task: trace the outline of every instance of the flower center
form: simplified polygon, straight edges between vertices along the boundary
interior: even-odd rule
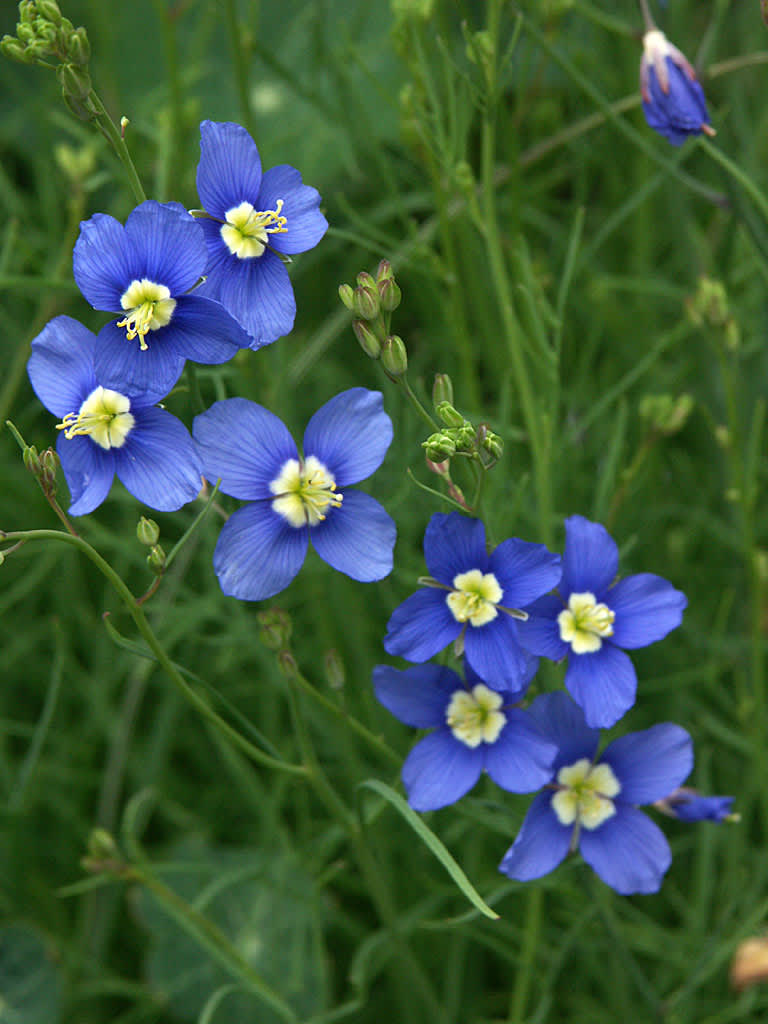
[[[498,614],[496,606],[502,599],[503,592],[494,574],[490,573],[484,574],[477,568],[464,573],[457,574],[453,581],[454,590],[446,596],[446,602],[455,619],[460,622],[467,622],[476,627],[484,625],[495,619]]]
[[[225,215],[226,223],[221,226],[220,233],[230,253],[240,259],[246,259],[261,256],[267,246],[269,233],[286,233],[287,218],[281,214],[283,199],[277,199],[275,210],[256,211],[251,203],[245,201],[227,211]]]
[[[314,456],[310,456],[302,462],[295,459],[288,459],[281,469],[279,474],[270,484],[270,491],[277,496],[272,502],[272,508],[292,526],[297,528],[305,525],[314,526],[325,519],[329,508],[341,507],[343,495],[336,492],[335,480],[324,464]]]
[[[117,323],[117,327],[125,327],[128,340],[132,340],[138,336],[141,350],[148,349],[145,339],[147,333],[166,326],[170,322],[176,306],[176,300],[170,297],[170,291],[167,286],[144,279],[133,281],[121,297],[121,307],[129,314]]]
[[[56,428],[64,431],[65,438],[71,439],[77,436],[88,436],[103,449],[120,448],[124,443],[127,436],[135,424],[135,418],[130,412],[130,399],[118,392],[98,386],[83,402],[78,413],[68,413]]]
[[[595,596],[591,592],[571,593],[567,607],[559,614],[557,619],[562,640],[570,644],[575,654],[594,653],[602,647],[602,638],[613,636],[615,614],[606,604],[597,602]]]
[[[505,714],[499,710],[503,702],[501,695],[482,684],[478,684],[470,691],[461,689],[454,692],[446,710],[446,721],[455,737],[470,748],[475,748],[483,742],[494,743],[497,739],[507,720]]]
[[[575,823],[588,830],[594,830],[617,812],[612,798],[621,791],[621,785],[610,766],[604,762],[593,766],[589,758],[583,758],[570,765],[561,768],[557,775],[558,790],[552,798],[551,805],[560,823],[567,826]]]

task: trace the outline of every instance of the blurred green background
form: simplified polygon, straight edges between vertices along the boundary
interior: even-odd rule
[[[768,906],[766,657],[768,540],[764,514],[768,225],[741,186],[697,141],[676,150],[645,126],[636,93],[642,19],[632,3],[532,0],[525,3],[348,0],[107,4],[72,0],[63,13],[89,31],[93,83],[113,118],[129,117],[126,139],[148,195],[194,207],[200,119],[239,121],[253,133],[265,167],[289,162],[321,193],[331,230],[316,250],[295,258],[296,328],[272,346],[196,372],[205,404],[225,395],[244,395],[274,410],[298,437],[313,411],[339,390],[358,385],[383,389],[396,436],[383,467],[364,486],[395,516],[399,534],[393,575],[367,587],[334,573],[312,553],[295,583],[274,602],[293,618],[293,655],[318,695],[303,708],[321,766],[342,800],[366,819],[360,853],[305,783],[252,764],[189,708],[156,665],[115,644],[101,616],[132,643],[136,632],[119,599],[93,566],[65,545],[30,543],[2,564],[0,656],[0,1023],[273,1022],[282,1016],[254,992],[250,968],[281,995],[298,1021],[666,1021],[672,1024],[758,1020],[768,1011],[765,990],[732,991],[727,966],[739,941],[764,929]],[[410,383],[427,405],[435,371],[452,375],[457,407],[474,422],[487,421],[507,444],[486,485],[484,517],[496,541],[512,535],[562,548],[562,518],[577,512],[607,524],[621,547],[623,572],[659,572],[689,596],[684,625],[661,644],[632,655],[641,681],[638,703],[614,734],[671,719],[691,731],[698,754],[692,783],[704,791],[736,794],[739,825],[663,823],[675,857],[659,896],[620,898],[573,860],[534,887],[509,882],[496,871],[528,804],[484,782],[466,799],[425,819],[502,918],[491,922],[476,912],[396,810],[358,785],[375,777],[397,788],[398,766],[347,725],[349,714],[405,757],[414,737],[374,702],[370,681],[388,618],[424,570],[420,544],[428,517],[442,508],[407,476],[437,487],[423,464],[424,427],[401,393],[358,348],[336,288],[390,258],[404,297],[393,324],[408,346]],[[0,415],[40,449],[54,443],[54,425],[25,378],[29,343],[51,317],[65,312],[97,331],[106,318],[88,307],[71,278],[71,253],[80,220],[102,210],[123,220],[134,205],[122,169],[102,137],[66,110],[53,72],[0,62]],[[210,563],[220,520],[209,515],[147,606],[149,620],[171,658],[207,682],[214,706],[266,750],[299,761],[284,675],[259,639],[258,608],[222,596]],[[718,147],[762,190],[768,183],[768,34],[757,2],[674,0],[655,12],[664,31],[701,69]],[[118,483],[105,504],[76,526],[139,595],[151,582],[134,529],[142,510]],[[9,431],[0,432],[0,529],[57,527]],[[145,880],[89,875],[80,864],[96,825],[111,833]],[[639,410],[646,395],[692,396],[693,410],[674,432],[659,431]],[[199,509],[154,517],[169,550]],[[196,410],[184,378],[165,405],[189,424]],[[525,411],[513,349],[526,367],[534,418]],[[723,283],[725,300],[702,301],[701,276]],[[560,686],[562,668],[544,666],[540,686]],[[0,31],[14,32],[16,8],[6,1]],[[327,669],[329,650],[344,667],[344,682]]]

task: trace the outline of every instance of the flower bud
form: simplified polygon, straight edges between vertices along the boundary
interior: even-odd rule
[[[704,796],[695,789],[684,786],[678,788],[665,798],[654,803],[655,807],[668,816],[677,818],[682,821],[692,823],[701,821],[724,822],[737,822],[741,817],[730,810],[735,798],[731,796]]]
[[[385,280],[394,280],[394,274],[390,262],[383,258],[378,265],[376,276],[376,281],[377,285],[381,285]]]
[[[401,290],[393,278],[389,278],[379,283],[378,288],[382,308],[386,312],[393,312],[400,304],[402,295]]]
[[[435,409],[442,402],[446,402],[452,404],[454,398],[452,381],[448,375],[443,373],[437,373],[434,378],[432,394],[432,399]]]
[[[401,377],[406,373],[408,364],[406,348],[402,340],[399,336],[393,335],[387,338],[381,350],[381,359],[382,365],[389,375],[393,377]]]
[[[32,23],[37,15],[36,4],[33,0],[21,0],[19,6],[20,24],[32,24]]]
[[[490,431],[488,431],[481,443],[483,449],[496,460],[500,459],[503,453],[504,443],[502,438],[498,435]]]
[[[452,436],[446,432],[436,432],[431,435],[422,443],[427,459],[433,463],[441,463],[455,455],[456,451],[456,444]]]
[[[367,286],[359,286],[354,291],[354,311],[356,315],[366,320],[374,320],[379,316],[380,310],[380,301],[378,292],[374,285],[373,287]]]
[[[649,126],[664,136],[672,144],[679,147],[689,135],[705,134],[712,137],[716,134],[710,124],[704,94],[692,66],[685,56],[669,42],[660,30],[653,28],[643,36],[643,53],[640,69],[640,80],[643,110]]]
[[[5,35],[0,42],[0,51],[6,58],[17,61],[21,63],[32,63],[35,57],[28,52],[26,47],[16,38],[9,35]]]
[[[352,325],[354,332],[359,343],[366,355],[373,359],[378,359],[381,354],[381,343],[365,321],[355,320]]]
[[[31,43],[36,39],[36,34],[32,24],[25,22],[17,24],[17,37],[19,41],[25,44]]]
[[[28,446],[23,451],[23,463],[32,475],[39,477],[41,472],[41,464],[38,452],[35,446]]]
[[[343,688],[345,683],[345,671],[343,662],[337,650],[331,649],[325,652],[324,659],[325,676],[329,685],[332,689],[339,690]]]
[[[465,421],[464,417],[459,413],[449,401],[441,401],[435,405],[435,411],[442,422],[449,427],[459,427],[464,425]]]
[[[90,94],[92,88],[90,76],[87,71],[80,67],[72,64],[62,64],[57,67],[56,74],[65,97],[78,102],[85,101]]]
[[[295,677],[298,673],[298,666],[294,655],[288,650],[281,650],[278,654],[277,658],[278,666],[283,674],[288,678]]]
[[[156,546],[159,539],[160,531],[159,526],[154,520],[141,516],[137,524],[136,533],[139,543],[148,547]]]
[[[343,283],[345,284],[340,285],[338,290],[340,299],[348,310],[355,312],[354,297],[354,292],[352,288],[349,284]]]
[[[39,15],[57,26],[61,24],[62,18],[61,10],[55,0],[36,0],[36,8]]]
[[[466,420],[463,425],[457,428],[453,431],[456,448],[457,451],[470,452],[476,448],[477,438],[475,428]]]
[[[147,558],[147,563],[149,570],[158,576],[164,574],[166,563],[166,555],[162,547],[156,544],[151,548]]]
[[[90,44],[85,29],[81,26],[76,29],[69,40],[68,51],[70,59],[74,64],[81,65],[86,65],[89,61],[91,53]]]
[[[356,277],[356,283],[358,287],[369,288],[376,292],[377,283],[371,274],[366,271],[360,271]]]
[[[278,608],[271,608],[259,612],[256,617],[259,625],[259,639],[269,650],[278,651],[288,648],[292,630],[292,620],[288,613]]]
[[[640,403],[639,412],[642,419],[646,420],[650,429],[658,433],[669,436],[673,435],[683,428],[694,406],[694,398],[689,394],[685,393],[676,397],[667,394],[659,395],[645,395]]]
[[[45,492],[51,496],[55,495],[56,491],[56,477],[59,464],[58,454],[50,447],[41,453],[40,458],[40,482]]]

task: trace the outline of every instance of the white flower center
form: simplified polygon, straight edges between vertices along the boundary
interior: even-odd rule
[[[470,691],[461,689],[454,692],[446,710],[446,721],[455,737],[470,748],[474,748],[483,743],[495,743],[507,720],[505,714],[499,710],[503,702],[501,695],[482,684],[478,684]]]
[[[297,528],[305,525],[314,526],[325,519],[329,509],[342,506],[343,495],[336,492],[335,480],[324,464],[314,456],[310,456],[301,463],[295,459],[288,459],[281,469],[279,474],[270,484],[270,491],[276,495],[271,507],[292,526]]]
[[[595,765],[587,758],[583,758],[568,766],[564,766],[559,770],[556,780],[560,787],[551,799],[551,805],[560,823],[567,826],[576,824],[588,830],[594,830],[617,812],[612,798],[621,791],[621,785],[610,766],[605,763]]]
[[[135,418],[130,412],[130,399],[118,392],[98,386],[83,402],[78,412],[67,414],[56,428],[64,431],[64,435],[68,440],[78,436],[88,436],[103,449],[118,448],[122,446],[135,423]]]
[[[143,278],[133,281],[121,297],[121,307],[128,312],[127,316],[117,322],[117,327],[125,327],[128,341],[138,336],[141,350],[148,349],[145,339],[147,333],[166,326],[170,322],[176,306],[176,300],[170,297],[170,291],[167,286]]]
[[[603,638],[612,636],[615,614],[606,604],[597,602],[595,596],[590,592],[570,594],[568,607],[559,614],[557,619],[561,638],[564,642],[569,643],[576,654],[593,653],[601,648]]]
[[[446,602],[455,619],[460,622],[467,622],[476,627],[486,625],[498,616],[497,604],[502,600],[503,592],[494,574],[490,573],[484,574],[478,569],[473,569],[463,573],[457,574],[453,581],[454,590],[446,596]]]
[[[225,215],[226,223],[221,226],[220,233],[230,253],[240,259],[246,259],[261,256],[269,241],[269,233],[286,233],[287,218],[281,214],[283,199],[277,199],[275,210],[256,211],[251,203],[245,201],[227,211]]]

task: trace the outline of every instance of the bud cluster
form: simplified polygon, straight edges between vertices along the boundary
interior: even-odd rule
[[[640,400],[639,411],[640,417],[647,422],[648,426],[654,433],[669,436],[679,432],[685,425],[694,407],[694,399],[689,393],[683,393],[678,396],[673,396],[668,394],[652,395],[646,395]]]
[[[49,447],[39,455],[35,446],[26,446],[23,450],[23,461],[25,466],[37,480],[46,498],[50,500],[54,500],[56,493],[56,475],[59,462],[57,453]]]
[[[686,310],[690,320],[697,326],[706,326],[714,330],[727,350],[734,351],[738,349],[740,344],[740,334],[738,325],[730,312],[728,299],[724,283],[702,276],[696,294],[686,299]]]
[[[348,284],[342,284],[339,288],[339,295],[346,308],[354,314],[353,329],[361,348],[371,359],[381,359],[382,365],[389,376],[396,379],[407,372],[407,350],[401,338],[390,333],[391,314],[401,303],[401,291],[395,280],[391,265],[387,260],[381,260],[375,277],[364,270],[357,275],[355,288]]]
[[[475,426],[458,411],[452,403],[452,384],[449,377],[443,373],[435,376],[433,391],[433,402],[437,416],[444,425],[442,429],[430,435],[422,444],[428,460],[434,463],[442,463],[456,455],[478,456],[487,469],[500,458],[503,450],[503,441],[500,436],[491,431],[485,423]]]
[[[22,63],[50,65],[51,60],[55,62],[57,76],[66,105],[78,118],[91,120],[96,112],[89,101],[92,89],[88,66],[90,55],[90,46],[85,28],[75,28],[70,20],[63,16],[56,0],[21,0],[15,36],[5,35],[0,42],[0,49],[4,56]]]

